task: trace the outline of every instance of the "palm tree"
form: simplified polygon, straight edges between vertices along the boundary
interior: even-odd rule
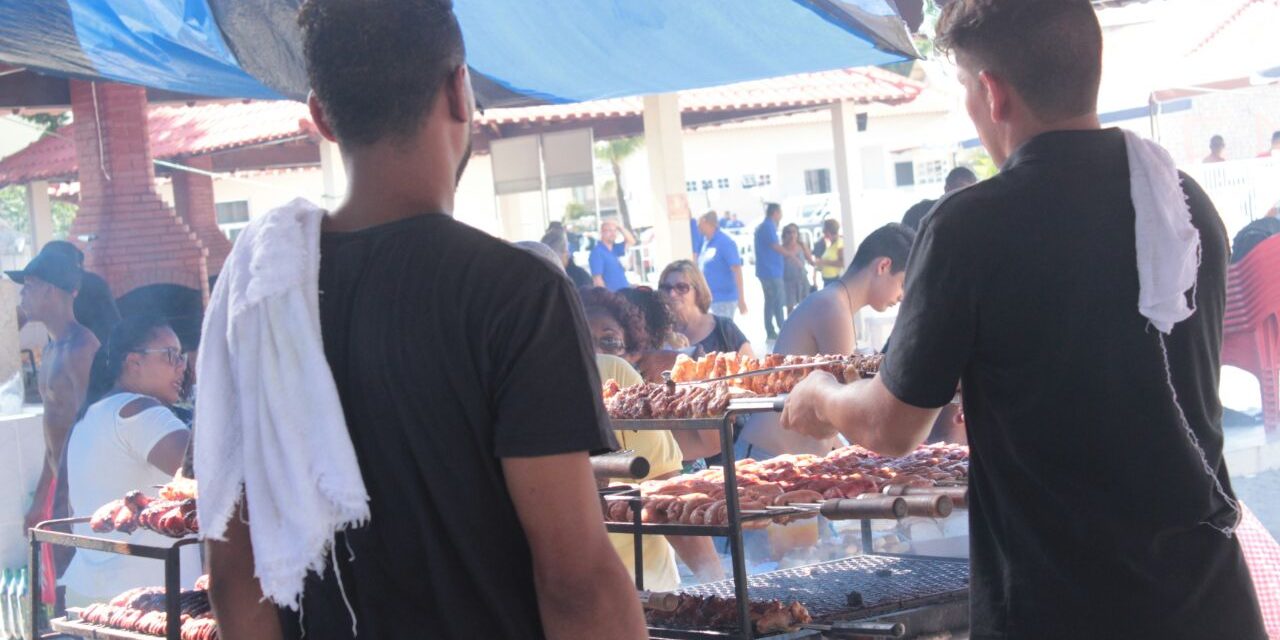
[[[621,163],[644,145],[643,137],[637,136],[597,142],[595,150],[596,158],[610,162],[614,177],[613,183],[615,188],[619,213],[623,226],[628,229],[632,228],[621,175]]]

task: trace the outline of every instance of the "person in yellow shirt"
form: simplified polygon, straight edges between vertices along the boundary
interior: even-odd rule
[[[823,240],[826,248],[821,252],[818,262],[819,270],[825,286],[832,284],[838,280],[845,268],[844,246],[842,238],[839,234],[839,221],[832,219],[828,219],[823,221]]]
[[[639,349],[644,341],[644,329],[639,310],[620,295],[601,289],[590,289],[582,296],[585,314],[591,331],[601,381],[615,380],[622,388],[643,383],[643,378],[625,359],[608,352],[613,351],[623,356],[630,350]],[[700,582],[718,580],[724,577],[723,569],[710,538],[677,536],[643,536],[642,543],[645,588],[655,592],[676,589],[680,583],[676,562],[676,555],[688,565]],[[650,473],[644,480],[660,479],[676,475],[682,470],[683,454],[671,431],[639,431],[617,430],[614,435],[622,448],[632,450],[650,462]],[[634,578],[634,536],[625,534],[610,534],[610,540]],[[614,479],[611,483],[636,483],[636,479]]]

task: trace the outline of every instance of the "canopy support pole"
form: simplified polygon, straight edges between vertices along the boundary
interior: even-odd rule
[[[651,256],[653,268],[658,272],[673,260],[693,258],[690,228],[690,212],[686,189],[683,154],[683,129],[678,93],[645,96],[643,119],[646,151],[650,170],[650,184],[654,207],[654,244]]]
[[[53,239],[53,224],[48,187],[48,181],[32,181],[26,185],[26,199],[32,243],[31,250],[31,256],[36,255],[44,245]]]

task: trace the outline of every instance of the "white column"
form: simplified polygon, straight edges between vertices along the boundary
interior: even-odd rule
[[[347,178],[342,158],[337,144],[322,138],[319,143],[322,177],[322,183],[324,192],[321,197],[323,208],[331,210],[339,205],[345,196],[347,188]]]
[[[33,256],[47,243],[53,239],[53,223],[51,211],[51,204],[48,191],[48,181],[34,181],[26,185],[26,199],[32,243],[32,249],[31,253]]]
[[[845,255],[846,263],[851,261],[856,248],[854,230],[855,204],[862,199],[863,179],[859,133],[857,129],[857,105],[847,100],[831,105],[832,134],[834,141],[835,171],[835,188],[838,193],[840,206],[841,233],[845,241]]]
[[[645,145],[650,171],[650,185],[655,209],[654,213],[655,239],[652,256],[655,270],[659,271],[673,260],[692,257],[692,240],[690,232],[690,211],[686,191],[683,152],[683,133],[678,95],[671,93],[644,97],[644,120]]]

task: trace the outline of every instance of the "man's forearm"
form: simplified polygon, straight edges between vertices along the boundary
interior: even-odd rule
[[[220,632],[220,637],[226,640],[280,640],[282,636],[275,607],[264,600],[260,585],[254,574],[254,560],[248,527],[241,518],[243,514],[235,513],[228,521],[225,541],[205,541],[205,549],[210,577],[209,597]]]
[[[736,291],[738,296],[738,300],[743,301],[745,300],[744,287],[743,285],[742,270],[740,266],[735,266],[733,269]]]
[[[615,638],[621,640],[648,638],[644,618],[634,586],[622,565],[614,555],[609,562],[602,562],[600,572],[588,580],[556,581],[536,579],[538,603],[546,637],[551,640],[566,640],[586,638]]]
[[[939,410],[910,407],[898,401],[876,378],[845,385],[835,383],[828,393],[819,396],[817,411],[819,419],[835,426],[850,441],[882,454],[895,457],[907,454],[924,441]]]
[[[674,549],[677,555],[694,573],[697,579],[702,582],[716,581],[724,578],[723,566],[720,561],[720,557],[716,552],[711,538],[699,536],[667,536],[667,539]]]

